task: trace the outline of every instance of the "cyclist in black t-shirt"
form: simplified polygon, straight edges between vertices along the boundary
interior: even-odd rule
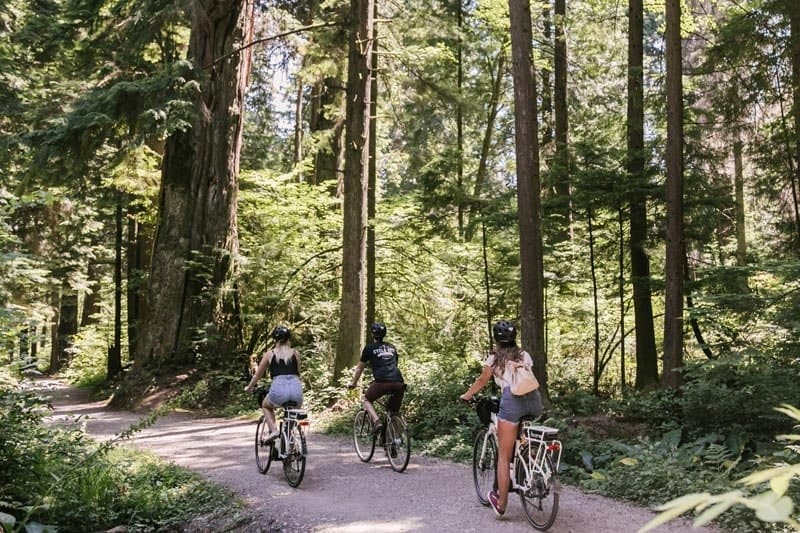
[[[355,387],[366,365],[371,367],[374,380],[367,389],[363,398],[364,407],[371,416],[376,432],[380,431],[382,424],[372,403],[387,394],[392,393],[387,405],[389,411],[394,414],[399,414],[406,386],[398,366],[398,355],[395,346],[383,340],[387,331],[386,326],[382,323],[376,323],[371,326],[373,342],[363,348],[359,362],[348,388]]]

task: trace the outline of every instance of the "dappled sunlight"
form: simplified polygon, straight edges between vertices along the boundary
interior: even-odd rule
[[[423,529],[424,521],[420,518],[412,517],[399,520],[394,520],[390,521],[382,520],[370,520],[356,521],[334,526],[330,525],[324,525],[313,528],[312,531],[316,533],[384,533],[407,532]]]

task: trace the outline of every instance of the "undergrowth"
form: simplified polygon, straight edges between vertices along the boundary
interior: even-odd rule
[[[149,454],[94,442],[74,425],[45,424],[45,399],[32,392],[24,392],[6,388],[0,390],[0,491],[0,516],[6,525],[15,524],[12,528],[52,526],[64,531],[97,531],[123,525],[130,531],[150,531],[175,529],[199,514],[210,512],[222,505],[234,507],[238,505],[231,493],[187,470],[164,462]]]

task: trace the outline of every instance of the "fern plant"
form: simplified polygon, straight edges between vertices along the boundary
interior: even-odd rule
[[[767,489],[752,495],[742,490],[735,490],[715,495],[706,492],[689,494],[672,500],[655,509],[662,512],[640,529],[639,533],[647,532],[684,514],[693,510],[697,516],[694,521],[695,527],[707,524],[736,505],[743,505],[753,510],[757,518],[763,522],[787,524],[795,530],[800,531],[800,522],[794,514],[795,504],[787,493],[791,482],[795,478],[800,478],[800,463],[791,464],[783,463],[764,470],[757,471],[741,479],[739,483],[747,487],[757,487],[767,483]],[[777,439],[788,441],[786,448],[796,455],[800,454],[800,433],[779,435]],[[797,421],[796,429],[800,429],[800,409],[787,404],[775,409]]]

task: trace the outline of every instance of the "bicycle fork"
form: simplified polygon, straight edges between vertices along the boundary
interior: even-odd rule
[[[485,431],[484,437],[483,444],[481,448],[481,455],[479,461],[479,465],[481,465],[481,469],[485,469],[489,466],[493,465],[486,465],[486,453],[488,446],[488,441],[492,436],[496,437],[495,433],[491,431]],[[496,468],[496,465],[493,466]]]

